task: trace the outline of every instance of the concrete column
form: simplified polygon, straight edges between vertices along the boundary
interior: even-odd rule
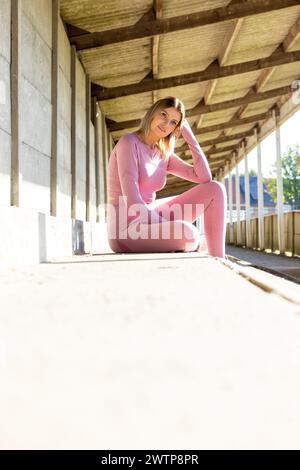
[[[71,217],[76,220],[76,207],[77,203],[76,188],[76,48],[73,44],[71,47],[71,168],[72,180],[71,203]]]
[[[250,188],[249,181],[248,160],[248,156],[245,152],[245,144],[243,141],[242,146],[242,151],[244,156],[245,170],[245,177],[244,175],[245,181],[244,180],[245,190],[245,207],[246,239],[246,246],[251,248],[252,244],[251,228],[250,217]]]
[[[20,162],[19,164],[20,150],[20,104],[19,100],[20,96],[20,85],[19,48],[20,26],[21,5],[18,0],[11,0],[11,205],[19,207],[19,170]]]
[[[240,206],[240,180],[239,175],[238,160],[238,156],[236,152],[234,154],[235,168],[236,172],[235,173],[235,185],[236,205],[236,214],[237,234],[237,238],[236,245],[241,246],[241,227]]]
[[[219,181],[224,185],[225,185],[224,180],[224,168],[223,166],[220,170],[220,179]]]
[[[104,192],[105,198],[104,202],[106,205],[108,200],[107,191],[107,178],[108,148],[108,132],[106,126],[105,120],[105,116],[102,114],[101,118],[102,130],[102,155],[103,161],[104,181]],[[105,212],[105,218],[107,214],[107,213],[106,209]]]
[[[52,65],[51,88],[52,119],[51,128],[51,169],[50,200],[50,213],[53,217],[57,215],[57,172],[58,150],[58,66],[58,37],[60,0],[52,0]]]
[[[100,159],[99,150],[99,115],[97,102],[97,98],[93,96],[93,108],[92,112],[95,131],[94,135],[95,137],[94,145],[95,147],[95,176],[96,196],[96,222],[100,222],[100,174],[99,157]]]
[[[86,221],[90,221],[90,132],[91,110],[91,83],[89,75],[86,75],[86,120],[85,118],[86,124]]]
[[[228,176],[228,195],[229,223],[229,242],[233,244],[233,216],[232,212],[233,208],[232,195],[232,176],[231,167],[231,163],[228,159],[228,167],[229,171]]]
[[[281,254],[285,254],[285,244],[286,244],[284,228],[284,218],[283,195],[283,184],[282,175],[281,152],[281,140],[279,120],[280,118],[280,110],[273,110],[273,118],[275,119],[276,137],[276,162],[277,184],[277,204],[278,236],[279,250]]]
[[[258,241],[259,249],[263,251],[264,249],[264,211],[263,188],[263,182],[261,164],[261,144],[260,140],[259,129],[255,128],[255,132],[257,143],[257,159],[258,177],[257,181],[258,201]]]

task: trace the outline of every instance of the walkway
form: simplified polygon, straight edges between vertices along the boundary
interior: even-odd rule
[[[104,254],[96,256],[80,256],[58,262],[0,272],[1,317],[0,334],[0,409],[1,421],[0,436],[1,448],[12,449],[205,449],[300,448],[299,426],[300,418],[300,315],[299,286],[261,271],[254,282],[256,269],[250,267],[247,275],[237,273],[234,266],[199,253],[173,253],[169,254]],[[264,282],[277,287],[268,289],[263,287]]]
[[[226,245],[226,254],[230,255],[236,259],[242,260],[247,262],[254,266],[257,266],[265,270],[273,273],[277,273],[283,277],[299,284],[300,284],[300,257],[290,257],[283,255],[278,255],[271,253],[262,252],[255,250],[238,247],[230,245]]]

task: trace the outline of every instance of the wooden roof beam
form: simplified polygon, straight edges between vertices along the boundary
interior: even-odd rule
[[[240,18],[230,24],[228,31],[220,50],[218,56],[218,61],[220,66],[225,66],[232,50],[236,39],[241,29],[244,19]],[[214,87],[206,97],[205,104],[208,104],[212,97],[215,88],[217,84],[217,78],[214,82]],[[234,0],[230,3],[238,3],[238,0]],[[227,132],[223,130],[222,134],[225,136]]]
[[[283,47],[286,52],[291,50],[294,46],[295,43],[299,40],[300,36],[300,17],[299,17],[296,22],[291,29],[289,33],[283,42]]]
[[[278,88],[265,92],[256,94],[256,93],[249,95],[245,97],[226,101],[205,106],[203,105],[187,110],[186,115],[188,117],[196,116],[202,114],[206,114],[217,111],[228,109],[246,104],[258,102],[285,95],[289,94],[294,92],[296,90],[291,85],[283,87]],[[140,119],[133,120],[113,123],[108,124],[110,132],[129,128],[133,128],[139,126]]]
[[[201,147],[209,146],[227,142],[228,141],[234,140],[241,139],[252,136],[253,134],[253,130],[248,130],[250,131],[229,135],[225,136],[221,136],[217,138],[213,139],[205,140],[200,140],[199,144],[200,143]],[[178,147],[177,151],[183,151],[187,149],[188,148],[187,144],[185,144],[180,147]]]
[[[249,0],[246,2],[237,2],[227,6],[205,11],[196,12],[189,14],[170,18],[154,20],[150,19],[128,27],[124,27],[106,31],[90,33],[86,35],[72,36],[70,39],[72,45],[75,45],[77,50],[85,50],[110,44],[114,44],[126,41],[154,36],[187,29],[214,24],[230,20],[246,17],[299,5],[298,0]]]
[[[253,123],[257,124],[257,122],[261,121],[265,121],[272,116],[272,110],[269,111],[265,113],[263,113],[238,120],[231,120],[227,122],[220,124],[215,125],[206,127],[204,127],[201,129],[195,130],[193,131],[195,135],[203,134],[204,133],[213,132],[228,128],[232,128],[233,126],[237,127],[243,125]],[[180,147],[178,151],[180,152]],[[253,132],[253,130],[250,131]]]
[[[152,69],[153,79],[157,79],[159,75],[158,61],[159,53],[159,43],[160,37],[161,36],[157,35],[151,38],[151,49],[152,65]],[[155,15],[155,19],[159,19],[162,18],[162,5],[161,0],[154,0],[153,3],[153,8]],[[152,90],[152,101],[153,103],[157,101],[157,94],[156,90]]]
[[[244,20],[243,18],[239,18],[232,23],[229,28],[228,31],[218,55],[218,61],[220,65],[220,66],[224,66],[226,63],[232,49],[235,41],[241,29]]]
[[[237,75],[265,69],[279,65],[288,64],[300,61],[300,51],[287,52],[285,53],[280,51],[273,54],[269,57],[227,66],[219,67],[216,60],[203,71],[195,72],[183,75],[144,81],[134,84],[109,88],[104,88],[94,83],[92,85],[92,95],[97,97],[100,101],[147,92],[160,89],[170,88],[194,83],[198,83],[219,78],[231,77]]]
[[[297,21],[291,29],[291,30],[288,34],[283,42],[277,48],[270,57],[277,54],[279,52],[285,52],[291,49],[298,38],[300,33],[300,16]],[[261,92],[276,70],[276,66],[274,66],[263,70],[260,75],[255,86],[255,89],[251,89],[250,93],[256,92],[257,93]],[[238,110],[235,116],[237,118],[241,118],[246,111],[248,106],[249,105],[245,104]],[[231,131],[229,129],[227,132]]]

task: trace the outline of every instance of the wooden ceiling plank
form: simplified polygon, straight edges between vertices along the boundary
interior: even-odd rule
[[[88,35],[71,37],[71,44],[76,46],[77,50],[84,50],[111,44],[159,35],[177,31],[219,23],[226,21],[247,17],[299,5],[298,0],[250,0],[247,2],[237,2],[227,6],[205,11],[196,12],[189,14],[171,18],[142,21],[135,25],[124,27],[102,32],[93,32]]]
[[[283,45],[284,51],[288,52],[289,51],[294,47],[294,45],[298,40],[300,36],[300,17],[299,17],[296,22],[291,29],[289,33],[283,42]]]
[[[241,18],[236,20],[231,24],[226,36],[224,40],[223,46],[222,46],[218,55],[218,61],[220,66],[224,66],[226,63],[232,49],[235,41],[241,29],[244,19]]]
[[[195,83],[199,83],[220,78],[231,77],[255,71],[261,70],[280,65],[289,64],[300,61],[300,51],[295,51],[291,52],[279,52],[269,57],[227,66],[223,67],[219,67],[215,62],[208,67],[204,71],[200,71],[178,76],[149,80],[129,85],[125,85],[107,89],[93,83],[92,91],[93,95],[100,101],[122,97],[166,88],[170,88]]]
[[[209,105],[204,105],[190,109],[186,111],[186,117],[190,117],[195,116],[202,114],[207,114],[212,112],[224,110],[251,103],[255,103],[295,92],[295,88],[291,85],[289,86],[281,87],[258,94],[254,93],[244,98],[240,98],[226,101]],[[140,123],[140,119],[133,120],[125,121],[108,125],[111,132],[120,130],[130,128],[138,127]]]
[[[298,38],[300,33],[300,16],[297,21],[293,26],[288,34],[284,40],[271,55],[271,57],[283,51],[287,51],[291,49]],[[261,92],[276,70],[276,66],[274,66],[263,70],[260,75],[255,86],[255,92],[257,93]],[[246,104],[240,108],[236,114],[236,118],[241,118],[247,110],[248,105]],[[229,128],[227,132],[232,131]],[[250,92],[252,93],[252,89]]]

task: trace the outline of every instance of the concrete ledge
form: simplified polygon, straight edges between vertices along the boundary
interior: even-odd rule
[[[48,261],[60,259],[66,256],[72,256],[73,252],[81,253],[112,252],[107,242],[106,229],[106,224],[102,223],[78,221],[64,217],[55,217],[48,215],[29,209],[11,206],[9,207],[0,207],[1,232],[0,241],[0,267],[12,267],[32,265]]]

